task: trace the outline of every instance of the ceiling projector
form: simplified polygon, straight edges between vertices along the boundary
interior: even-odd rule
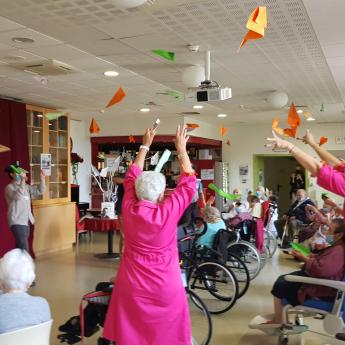
[[[205,70],[206,80],[201,82],[201,84],[195,89],[189,89],[185,97],[186,101],[208,102],[209,101],[223,101],[232,98],[232,92],[231,88],[227,87],[221,87],[217,82],[210,80],[210,51],[206,51],[205,66]]]
[[[227,87],[214,87],[210,88],[205,88],[196,90],[196,98],[197,102],[217,101],[221,101],[226,100],[231,98],[232,96],[231,88]]]

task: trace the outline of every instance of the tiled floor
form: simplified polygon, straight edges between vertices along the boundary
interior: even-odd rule
[[[78,310],[81,296],[85,293],[93,290],[97,282],[106,280],[116,273],[119,261],[113,260],[102,260],[94,257],[94,253],[104,252],[106,248],[106,235],[100,234],[95,237],[92,245],[86,242],[81,244],[78,257],[72,252],[66,252],[53,256],[37,260],[37,286],[32,289],[31,293],[45,297],[49,302],[54,320],[51,345],[60,344],[56,338],[58,325],[64,323],[70,316],[78,314]],[[279,274],[289,272],[298,268],[298,263],[286,257],[276,255],[267,265],[260,274],[252,283],[246,295],[227,313],[213,316],[214,335],[211,344],[216,345],[273,345],[278,343],[277,338],[265,335],[258,331],[248,329],[247,325],[254,316],[271,312],[271,297],[269,292],[273,282]],[[302,337],[290,337],[290,344],[295,345],[300,344],[309,345],[344,344],[332,338],[323,336],[314,332],[305,332]],[[312,331],[323,333],[321,323],[312,320]],[[85,340],[85,345],[97,345],[96,336]],[[163,340],[161,345],[170,345],[165,344]],[[310,324],[308,319],[305,323]]]

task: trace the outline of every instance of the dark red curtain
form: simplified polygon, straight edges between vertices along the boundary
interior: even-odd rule
[[[29,170],[29,159],[28,140],[26,116],[26,105],[21,103],[0,99],[0,144],[10,147],[12,151],[4,153],[0,153],[0,258],[5,253],[15,247],[14,239],[8,227],[7,220],[7,206],[4,195],[4,190],[6,186],[10,181],[9,177],[4,171],[5,167],[10,164],[17,161],[26,169]],[[30,244],[32,249],[32,235],[31,237]]]

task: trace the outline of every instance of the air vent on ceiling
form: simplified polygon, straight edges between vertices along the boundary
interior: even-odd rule
[[[199,114],[201,113],[192,111],[188,112],[189,111],[185,112],[182,112],[178,114],[181,115],[201,115]]]
[[[21,70],[44,76],[49,76],[64,75],[78,72],[75,68],[65,63],[55,60],[48,60],[41,62],[26,64],[11,64],[10,66]]]

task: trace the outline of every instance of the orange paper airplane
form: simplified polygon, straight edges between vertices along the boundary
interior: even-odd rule
[[[249,31],[248,32],[244,38],[241,43],[238,52],[242,46],[249,40],[253,40],[263,38],[265,33],[265,28],[267,28],[267,11],[266,7],[257,7],[252,13],[249,18],[247,22],[246,26]]]
[[[288,128],[284,129],[284,135],[292,138],[296,138],[297,128],[295,127],[290,127],[292,128]]]
[[[98,124],[94,118],[92,118],[92,119],[89,130],[90,134],[100,133],[98,132],[100,132],[100,128]]]
[[[275,118],[275,119],[272,120],[272,128],[276,133],[280,135],[284,135],[284,130],[282,128],[278,127],[279,125],[279,120]]]
[[[129,138],[129,142],[131,143],[135,143],[135,139],[133,135],[131,135],[127,138]]]
[[[3,145],[0,145],[0,153],[11,151],[12,150],[8,147]]]
[[[321,146],[327,143],[328,142],[328,138],[324,136],[323,135],[320,139],[319,144],[319,146]]]
[[[295,106],[293,102],[292,102],[289,110],[288,117],[288,124],[289,124],[291,128],[297,128],[300,126],[301,122],[300,118],[298,114]]]
[[[194,130],[195,129],[201,127],[197,124],[193,123],[188,123],[186,124],[187,128],[188,133],[189,132]]]
[[[220,133],[223,138],[228,131],[228,128],[222,127],[220,129]]]
[[[117,91],[113,97],[109,102],[106,107],[107,108],[108,108],[122,101],[126,95],[123,89],[120,87]]]

